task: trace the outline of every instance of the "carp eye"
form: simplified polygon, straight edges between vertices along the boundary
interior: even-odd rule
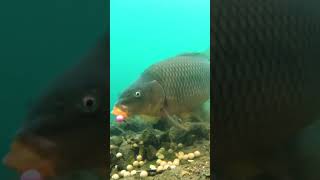
[[[135,93],[135,97],[140,97],[141,96],[141,92],[140,91],[136,91]]]
[[[96,103],[96,99],[94,97],[90,96],[85,96],[83,99],[83,106],[88,109],[91,110],[95,107]]]

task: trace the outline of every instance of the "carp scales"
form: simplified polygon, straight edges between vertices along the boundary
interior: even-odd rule
[[[113,114],[128,117],[135,115],[145,115],[155,117],[167,117],[173,125],[179,127],[180,125],[176,119],[172,118],[173,115],[182,115],[193,111],[210,98],[210,62],[208,57],[200,53],[186,53],[157,63],[152,65],[143,72],[140,77],[121,94],[112,112]]]
[[[320,19],[319,2],[310,0],[303,1],[299,0],[218,0],[213,2],[212,19],[213,19],[212,30],[213,40],[211,53],[213,67],[212,71],[213,93],[212,105],[215,123],[214,124],[216,171],[218,179],[249,179],[264,173],[269,174],[280,179],[287,179],[290,165],[286,153],[281,153],[281,147],[285,144],[301,130],[319,118],[320,114],[320,59]]]

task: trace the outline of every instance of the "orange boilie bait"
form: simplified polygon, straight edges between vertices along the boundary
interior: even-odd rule
[[[123,110],[118,107],[114,107],[111,113],[117,116],[122,116],[125,120],[128,116],[128,113],[127,112]]]

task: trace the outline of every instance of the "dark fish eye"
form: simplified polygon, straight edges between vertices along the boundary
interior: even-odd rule
[[[141,92],[140,91],[136,91],[135,93],[135,97],[140,97],[141,96]]]
[[[85,96],[83,99],[83,106],[87,108],[93,108],[94,107],[96,103],[96,99],[94,97],[90,96]]]

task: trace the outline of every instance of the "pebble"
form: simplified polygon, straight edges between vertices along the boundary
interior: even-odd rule
[[[173,150],[171,149],[168,150],[169,153],[173,153]]]
[[[188,160],[189,163],[190,161],[190,163],[194,161],[195,160]]]
[[[171,165],[170,168],[171,169],[175,169],[177,167],[175,165]]]
[[[166,170],[169,168],[169,165],[167,164],[163,166],[163,169]]]
[[[147,177],[148,176],[148,172],[144,170],[142,172],[141,170],[140,177]]]
[[[127,165],[127,170],[129,171],[133,170],[133,166],[131,165]]]
[[[113,174],[111,178],[114,179],[119,179],[121,177],[117,174]]]
[[[188,171],[182,170],[180,175],[183,176],[187,174],[190,174]]]
[[[168,161],[167,163],[168,165],[172,165],[172,161]]]
[[[136,159],[139,161],[143,160],[142,159],[142,156],[140,155],[138,155]]]
[[[182,148],[183,146],[182,142],[181,144],[180,142],[178,145],[179,148]]]
[[[118,158],[122,157],[122,153],[118,152],[116,155],[117,159]]]
[[[195,157],[198,157],[202,154],[198,151],[195,151],[194,153]]]

